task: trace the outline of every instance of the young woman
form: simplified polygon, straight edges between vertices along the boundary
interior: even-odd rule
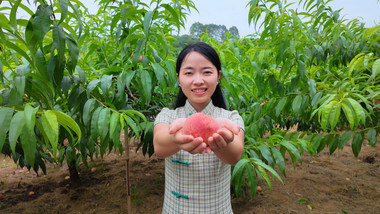
[[[244,122],[236,110],[232,111],[227,110],[219,81],[221,77],[221,63],[215,50],[207,44],[199,42],[189,45],[182,50],[177,59],[176,67],[177,77],[180,84],[180,89],[174,110],[164,108],[156,117],[154,129],[154,144],[155,154],[159,157],[165,158],[165,192],[163,213],[232,213],[230,198],[230,189],[231,165],[238,162],[243,152],[244,134]],[[198,111],[215,118],[224,118],[231,122],[222,123],[220,129],[213,136],[206,140],[183,134],[181,129],[186,118]]]

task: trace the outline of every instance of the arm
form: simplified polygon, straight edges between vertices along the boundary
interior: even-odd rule
[[[164,158],[168,157],[176,153],[180,150],[184,150],[189,152],[193,154],[200,153],[205,149],[207,145],[203,143],[201,138],[195,138],[190,135],[183,135],[180,129],[182,126],[177,124],[174,129],[168,124],[163,123],[159,123],[154,126],[154,132],[153,141],[155,154],[159,157]]]

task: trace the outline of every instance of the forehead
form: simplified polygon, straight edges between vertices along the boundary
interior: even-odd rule
[[[184,58],[182,62],[182,67],[185,65],[189,65],[189,64],[194,66],[199,65],[206,65],[210,66],[215,67],[211,61],[206,57],[200,53],[195,51],[191,51],[193,52],[189,52]]]

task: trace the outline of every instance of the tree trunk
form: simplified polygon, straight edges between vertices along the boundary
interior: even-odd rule
[[[130,159],[129,152],[129,145],[128,140],[127,133],[124,129],[123,131],[124,137],[124,139],[123,139],[126,151],[126,177],[127,195],[127,213],[130,214],[132,213],[131,206],[131,198],[130,181],[130,168],[129,163]]]
[[[71,184],[71,185],[75,187],[80,185],[80,179],[76,166],[76,161],[74,160],[70,161],[72,162],[68,162],[69,173]]]

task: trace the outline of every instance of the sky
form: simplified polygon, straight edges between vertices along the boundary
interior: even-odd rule
[[[193,11],[187,21],[186,28],[181,34],[189,34],[190,27],[195,22],[199,22],[203,24],[213,24],[224,25],[228,28],[235,26],[239,29],[240,36],[245,36],[254,33],[254,26],[249,26],[248,18],[249,8],[245,7],[250,0],[193,0],[199,12]],[[376,0],[334,0],[328,4],[334,10],[342,9],[341,14],[344,18],[349,19],[357,18],[366,23],[366,27],[370,27],[380,24],[380,3]],[[288,2],[294,2],[289,0],[288,0]]]
[[[198,22],[205,24],[210,24],[225,25],[228,29],[233,26],[237,26],[241,37],[246,36],[255,32],[254,26],[249,26],[248,17],[249,8],[245,7],[250,0],[193,0],[193,1],[199,12],[199,13],[193,9],[187,19],[186,28],[180,31],[180,34],[189,34],[190,27],[193,23]],[[342,9],[340,14],[347,19],[351,19],[356,18],[365,23],[366,27],[370,27],[380,24],[380,2],[377,0],[334,0],[328,4],[335,10]],[[81,0],[88,8],[91,13],[97,13],[97,3],[94,3],[94,0]],[[27,4],[27,0],[22,0],[23,4]],[[292,2],[296,0],[288,0],[287,3]],[[142,0],[146,2],[151,2],[148,0]],[[34,12],[36,10],[31,7]],[[295,9],[298,6],[294,6]],[[95,1],[99,2],[100,0]]]

